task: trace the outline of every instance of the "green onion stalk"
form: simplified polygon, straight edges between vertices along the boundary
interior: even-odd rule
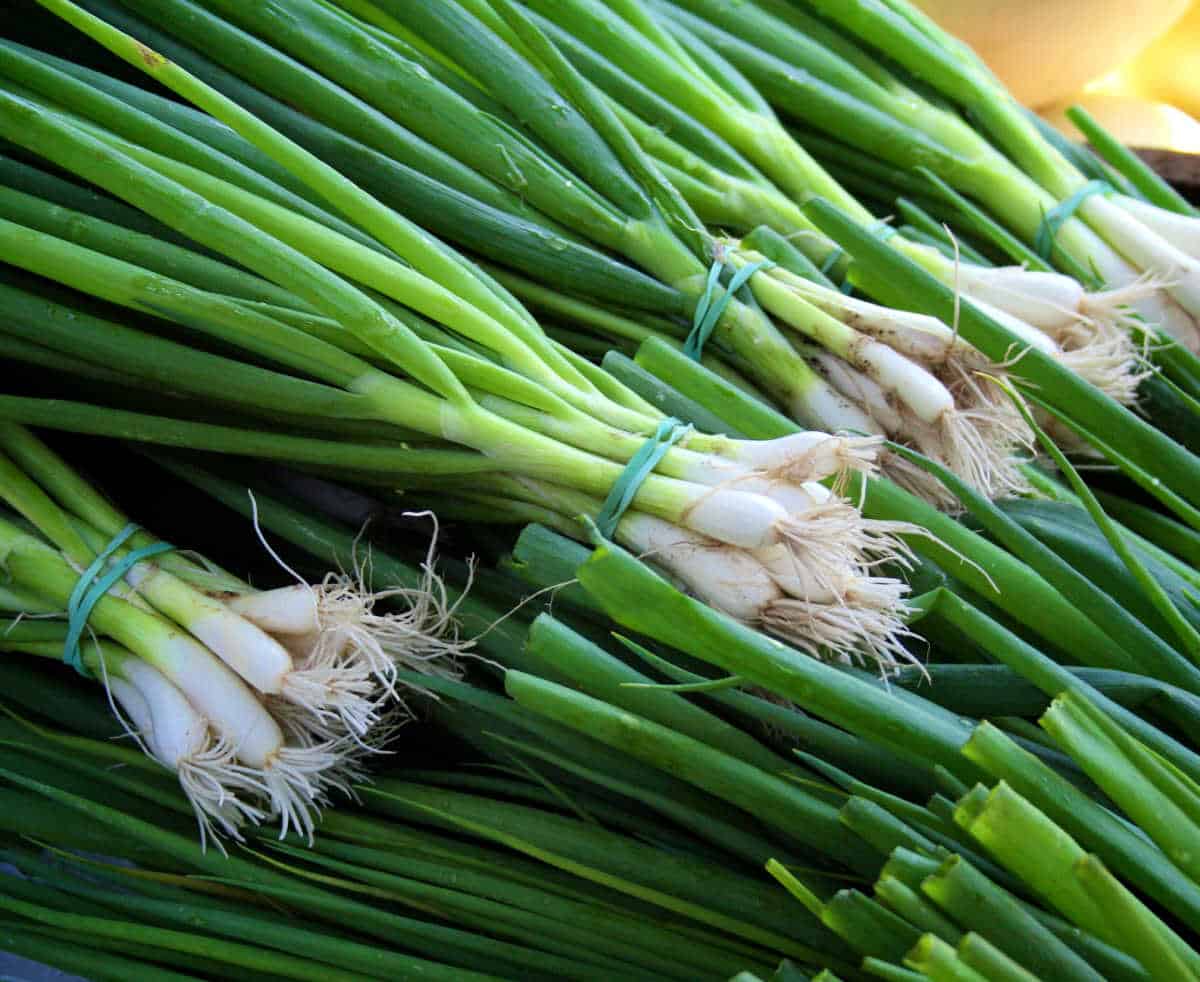
[[[223,977],[254,970],[289,979],[421,978],[444,982],[538,977],[588,980],[729,978],[745,967],[767,975],[782,956],[807,964],[848,965],[846,946],[815,921],[775,905],[776,891],[750,868],[655,819],[608,825],[622,814],[591,789],[548,785],[581,810],[581,817],[566,816],[535,773],[474,785],[466,771],[428,771],[364,788],[361,808],[332,811],[310,845],[295,835],[281,842],[258,838],[252,848],[224,856],[202,850],[180,826],[187,802],[137,764],[136,755],[95,735],[79,736],[75,720],[48,724],[39,716],[4,721],[7,748],[0,754],[3,856],[20,874],[5,874],[2,893],[5,947],[95,978]],[[5,694],[16,705],[33,693],[21,686]],[[97,854],[131,860],[136,866],[96,858]],[[84,720],[98,707],[83,705]],[[53,852],[29,846],[30,837]]]
[[[906,253],[920,257],[943,281],[997,312],[1021,338],[1055,352],[1084,376],[1125,396],[1137,383],[1127,378],[1137,362],[1128,332],[1120,327],[1126,295],[1088,296],[1077,281],[1066,276],[987,268],[908,239],[875,218],[785,132],[768,103],[739,71],[705,40],[687,28],[687,13],[667,7],[660,28],[646,30],[644,11],[621,12],[594,3],[565,4],[533,3],[548,19],[540,21],[583,72],[610,97],[639,141],[708,224],[747,231],[761,225],[793,240],[823,272],[845,272],[840,252],[806,217],[798,204],[817,194],[824,197]],[[750,7],[735,17],[761,29],[765,13]],[[864,333],[870,323],[861,310],[847,312]],[[714,13],[705,6],[706,16],[722,23],[733,15],[726,8]],[[830,290],[825,297],[836,312],[842,305]],[[713,22],[704,21],[707,31],[717,30]]]
[[[722,287],[707,288],[708,264],[721,247],[616,118],[547,42],[537,57],[551,60],[564,75],[551,85],[493,12],[439,6],[427,25],[444,28],[451,19],[472,41],[454,54],[469,61],[468,72],[491,82],[465,95],[379,39],[369,26],[320,4],[305,4],[287,24],[263,16],[259,7],[138,0],[125,5],[204,54],[170,43],[166,50],[229,95],[248,98],[272,123],[332,162],[355,160],[345,138],[300,122],[229,73],[251,79],[276,98],[293,100],[303,91],[306,109],[325,127],[345,127],[374,146],[386,146],[382,128],[411,144],[418,138],[424,155],[413,162],[437,180],[463,184],[462,167],[489,186],[491,199],[514,194],[543,213],[544,263],[552,276],[566,251],[581,259],[576,240],[582,238],[652,273],[650,280],[621,275],[639,301],[648,298],[647,282],[660,284],[658,302],[677,315],[725,292]],[[789,297],[783,309],[804,333],[832,346],[838,357],[852,356],[860,371],[886,375],[886,383],[915,377],[928,396],[911,395],[918,406],[911,425],[931,455],[958,455],[984,447],[989,460],[975,471],[991,476],[1012,450],[1011,429],[1002,425],[976,436],[979,413],[950,411],[953,400],[945,384],[921,367],[800,298]],[[716,325],[716,338],[761,387],[799,419],[821,429],[879,432],[884,428],[827,382],[754,304],[734,298]],[[88,0],[106,18],[122,18],[107,2]],[[524,80],[521,85],[500,84],[497,66]],[[593,290],[599,268],[594,255],[586,261]],[[139,35],[144,28],[126,15],[119,21]],[[968,397],[986,391],[952,381]],[[379,76],[391,79],[390,86],[377,85]],[[395,16],[418,16],[407,8]],[[997,434],[1006,446],[994,448]]]
[[[1048,141],[981,63],[909,4],[847,7],[823,0],[797,4],[760,2],[735,11],[710,0],[656,0],[657,9],[665,10],[741,69],[783,114],[908,174],[922,166],[966,197],[980,203],[1031,246],[1043,237],[1040,252],[1079,282],[1006,268],[992,272],[960,264],[960,283],[979,296],[1035,323],[1062,324],[1066,315],[1121,322],[1120,308],[1129,304],[1151,323],[1194,350],[1199,342],[1188,288],[1187,239],[1168,240],[1186,220],[1122,193],[1090,194],[1075,213],[1047,226],[1045,218],[1087,186],[1089,180]],[[927,247],[898,243],[904,252],[949,283],[946,260]],[[978,130],[955,112],[923,95],[919,84],[907,82],[902,71],[968,111]],[[1105,287],[1109,292],[1085,296],[1084,285]]]
[[[271,386],[304,414],[385,423],[480,451],[504,470],[567,485],[594,496],[606,494],[663,415],[550,341],[519,304],[483,273],[284,136],[168,61],[149,57],[132,39],[68,4],[57,8],[135,63],[159,75],[291,168],[315,190],[380,237],[380,248],[370,248],[317,221],[11,88],[1,95],[8,136],[295,295],[300,309],[240,302],[118,257],[130,253],[101,234],[86,247],[17,221],[0,224],[4,255],[15,265],[93,296],[218,338],[320,383],[275,374]],[[811,498],[792,486],[814,478],[809,470],[829,453],[853,463],[860,444],[811,433],[774,441],[736,441],[689,432],[636,491],[632,504],[641,511],[729,545],[752,550],[778,548],[804,566],[813,542],[830,541],[833,526],[845,532],[847,511],[806,510]],[[266,390],[241,390],[238,399],[282,407]],[[886,542],[892,531],[882,526],[851,542]]]
[[[385,614],[374,611],[378,597],[364,590],[359,577],[332,574],[322,583],[259,591],[195,554],[163,550],[161,542],[135,526],[42,441],[25,428],[8,423],[0,427],[0,497],[32,530],[6,518],[3,523],[10,581],[2,602],[10,614],[39,618],[5,634],[5,648],[58,659],[74,657],[71,635],[85,638],[79,670],[104,684],[148,753],[175,773],[194,806],[203,836],[215,831],[236,835],[239,823],[278,815],[284,834],[293,827],[311,835],[315,811],[335,790],[345,793],[361,773],[362,757],[380,746],[399,715],[386,700],[397,692],[399,670],[436,675],[455,674],[454,657],[460,647],[430,566],[419,589],[389,592],[405,609]],[[84,590],[99,589],[83,570],[116,577],[91,611],[74,606]],[[71,618],[88,617],[85,622],[50,620],[66,606]]]

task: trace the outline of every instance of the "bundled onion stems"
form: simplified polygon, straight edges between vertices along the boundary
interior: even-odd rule
[[[401,715],[387,697],[396,693],[398,669],[441,675],[454,673],[453,656],[460,646],[431,568],[421,589],[373,595],[354,577],[332,574],[322,583],[259,592],[195,555],[151,549],[157,540],[135,527],[40,440],[18,425],[0,427],[0,497],[35,530],[25,531],[16,520],[0,520],[10,586],[2,596],[6,609],[20,618],[0,641],[4,648],[55,658],[72,657],[72,636],[84,639],[80,670],[105,685],[131,731],[151,756],[177,774],[206,835],[215,830],[235,836],[241,823],[278,817],[283,835],[291,828],[311,835],[316,810],[335,791],[346,793],[361,774],[361,757],[379,747]],[[81,592],[100,588],[86,570],[117,579],[89,610],[77,606]],[[374,612],[381,599],[401,601],[406,609],[394,615]],[[66,608],[70,622],[42,620]]]
[[[147,630],[152,621],[144,618],[138,626],[145,632],[142,657],[109,638],[85,640],[81,645],[81,667],[106,687],[115,715],[148,756],[175,774],[197,818],[203,841],[215,832],[237,837],[245,822],[258,823],[265,819],[263,784],[237,756],[230,740],[220,734],[172,678],[184,674],[181,664],[171,664],[163,638]],[[0,647],[10,652],[61,660],[68,634],[65,623],[31,618],[52,614],[57,604],[34,594],[7,593],[4,598],[7,610],[19,617],[5,622]],[[261,709],[255,709],[236,680],[221,673],[217,683],[236,688],[240,700],[235,709],[250,705],[253,719],[261,719]]]
[[[89,784],[81,791],[49,754],[0,752],[0,827],[20,833],[47,802],[78,813],[89,832],[102,822],[209,876],[225,876],[338,926],[448,959],[471,969],[484,953],[505,958],[502,977],[545,971],[565,977],[621,972],[620,959],[671,977],[726,977],[740,968],[766,979],[777,952],[811,974],[823,968],[849,979],[857,966],[883,977],[975,978],[968,970],[1001,979],[1187,978],[1200,963],[1190,939],[1200,918],[1196,781],[1200,763],[1186,735],[1194,725],[1194,665],[1179,688],[1156,679],[1149,643],[1117,643],[1130,670],[1084,668],[1106,663],[1102,645],[1057,644],[1054,658],[1033,646],[1054,624],[1026,625],[1021,638],[941,579],[916,602],[913,626],[935,644],[952,639],[956,663],[967,637],[979,652],[958,663],[912,668],[887,684],[866,673],[820,663],[683,594],[616,544],[581,549],[544,530],[527,530],[508,565],[540,586],[575,578],[556,611],[522,625],[536,601],[479,640],[492,665],[504,667],[504,695],[457,680],[430,680],[436,725],[488,760],[484,770],[412,771],[362,787],[363,810],[332,814],[309,849],[262,842],[271,857],[220,859],[152,829],[137,816],[142,780],[82,762]],[[261,518],[273,533],[327,561],[353,555],[358,534],[263,495]],[[1053,602],[1054,590],[1014,556],[996,551],[986,565],[1022,603]],[[1095,579],[1096,594],[1055,608],[1102,625],[1101,596],[1136,620],[1133,591],[1100,590],[1103,549],[1077,566]],[[439,921],[467,926],[455,942],[385,908],[343,896],[363,884],[381,899],[434,904]],[[169,459],[168,469],[250,517],[244,485]],[[624,926],[586,915],[600,885],[610,917],[633,897],[647,951]],[[759,740],[764,725],[802,741],[798,759],[785,760]],[[44,893],[5,910],[44,924],[55,895]],[[381,553],[373,571],[381,583],[413,583],[413,573]],[[499,613],[475,594],[460,604],[468,623],[492,624]],[[647,926],[666,910],[704,927],[699,938],[673,917],[656,939]],[[575,949],[564,948],[561,921],[589,926]],[[146,917],[166,912],[121,896],[119,907]],[[515,875],[550,899],[499,882]],[[1100,516],[1089,530],[1102,545],[1109,528]],[[1061,535],[1088,519],[1082,512],[1058,529]],[[98,745],[76,740],[70,745],[94,757]],[[99,917],[80,922],[94,933],[108,927]],[[36,874],[39,868],[23,853],[18,867]],[[798,907],[762,877],[763,866]],[[743,942],[720,956],[727,934]],[[1025,571],[1015,579],[1003,571],[1013,561]],[[482,904],[500,896],[511,910]]]
[[[323,158],[369,180],[372,190],[385,196],[392,179],[409,182],[414,194],[388,201],[419,200],[422,221],[463,241],[463,193],[473,196],[474,237],[493,235],[497,207],[510,213],[500,244],[521,236],[520,255],[511,260],[526,274],[540,268],[557,290],[563,286],[563,255],[575,266],[564,284],[594,292],[610,284],[609,295],[673,316],[692,311],[725,292],[708,281],[707,265],[726,252],[616,117],[531,23],[511,10],[502,18],[486,4],[409,4],[379,15],[375,27],[321,3],[297,4],[287,25],[250,6],[138,0],[125,6],[188,44],[187,48],[106,3],[94,5],[104,17],[150,37],[174,59]],[[1001,399],[976,398],[986,386],[963,385],[953,369],[949,383],[906,353],[888,351],[874,318],[846,315],[831,289],[819,305],[759,274],[750,279],[754,295],[779,322],[847,365],[850,376],[866,376],[907,420],[900,428],[894,411],[879,421],[857,385],[806,359],[749,296],[733,299],[716,325],[716,339],[742,369],[796,418],[815,429],[883,433],[912,442],[995,494],[1017,483],[1009,460],[1028,438]],[[44,59],[9,48],[0,59],[12,78],[141,143],[150,118],[129,116]],[[230,165],[198,160],[199,152],[170,127],[155,134],[156,148],[224,180]],[[408,27],[482,87],[428,68],[406,41]],[[348,216],[418,268],[422,263],[366,219],[361,203]],[[486,292],[463,292],[508,326],[514,312]],[[624,258],[653,276],[578,247],[581,240]],[[276,99],[296,100],[301,92],[311,120],[300,120]],[[805,155],[775,123],[781,154]],[[378,152],[393,148],[405,166],[389,168]],[[505,19],[515,15],[518,32],[533,33],[522,42]],[[395,43],[386,42],[388,25],[403,36]],[[540,231],[527,237],[531,211]],[[505,255],[488,246],[487,255],[505,261]],[[424,184],[413,180],[413,168],[421,168]],[[542,242],[540,259],[528,251]]]
[[[772,482],[755,477],[752,482],[768,492],[786,493],[798,527],[789,544],[750,550],[724,545],[637,510],[625,513],[614,529],[614,539],[667,571],[692,594],[742,622],[765,629],[815,657],[870,663],[886,674],[913,658],[903,645],[906,585],[893,575],[880,575],[876,567],[888,562],[908,569],[911,553],[898,536],[914,529],[905,523],[880,521],[864,523],[854,507],[819,481],[832,478],[835,488],[852,472],[872,473],[879,442],[865,438],[849,439],[809,433],[811,468],[803,485],[772,488]],[[459,478],[407,478],[404,486],[417,492],[417,500],[449,517],[490,521],[542,522],[582,540],[586,530],[577,519],[600,512],[602,502],[565,488],[527,478],[496,473]],[[421,497],[419,491],[437,489],[437,496]]]
[[[1129,336],[1128,303],[1152,288],[1145,284],[1103,294],[1090,294],[1072,277],[1017,268],[993,269],[908,238],[876,219],[787,135],[748,81],[708,43],[721,24],[731,19],[754,40],[766,29],[768,47],[789,36],[788,24],[772,22],[765,11],[747,5],[734,16],[729,9],[702,3],[691,5],[712,18],[685,28],[690,19],[684,10],[650,4],[650,10],[662,10],[662,26],[685,43],[685,51],[660,33],[624,31],[613,13],[569,12],[572,5],[540,5],[559,22],[575,24],[575,35],[550,20],[543,22],[584,73],[610,96],[642,145],[706,222],[721,228],[778,232],[809,256],[809,275],[845,270],[839,251],[810,221],[797,204],[818,193],[951,285],[998,316],[1022,341],[1056,353],[1075,370],[1128,405],[1138,379],[1136,350]],[[620,56],[603,57],[598,50],[611,51],[613,34],[621,37]],[[595,25],[607,17],[611,32],[602,45]],[[622,61],[640,66],[635,78],[621,67]],[[727,90],[741,87],[742,104]],[[711,85],[713,71],[722,83]],[[811,46],[813,35],[799,39]],[[584,43],[594,37],[597,48]]]
[[[1199,340],[1187,297],[1190,220],[1119,192],[1092,194],[1078,203],[1077,212],[1056,220],[1047,243],[1045,217],[1088,185],[1088,179],[1050,143],[976,58],[909,3],[850,8],[823,0],[791,5],[766,0],[735,10],[714,0],[654,0],[664,25],[679,33],[693,32],[745,73],[779,112],[887,164],[903,175],[923,166],[995,215],[1031,247],[1038,244],[1070,277],[1007,270],[970,269],[970,291],[1037,325],[1059,330],[1072,319],[1120,324],[1122,307],[1130,303],[1149,321],[1194,348]],[[948,281],[947,261],[927,245],[899,238],[895,245]],[[977,131],[951,108],[927,98],[904,72],[970,113]],[[1114,291],[1089,296],[1073,278]],[[846,203],[821,190],[844,209]]]
[[[706,222],[748,230],[759,223],[788,236],[829,269],[839,258],[833,245],[813,227],[796,203],[818,193],[832,200],[865,225],[878,229],[880,225],[791,139],[752,88],[698,38],[687,35],[684,48],[662,33],[637,6],[574,2],[562,4],[531,4],[551,20],[541,22],[579,67],[612,98],[622,117]],[[1083,288],[1067,277],[994,270],[948,261],[937,251],[935,272],[990,307],[1006,308],[1005,321],[1021,341],[1057,353],[1060,341],[1068,343],[1061,356],[1088,377],[1120,390],[1120,375],[1132,373],[1136,355],[1126,334],[1088,314],[1068,312],[1073,299],[1082,302]],[[826,289],[823,310],[869,333],[871,319],[842,317],[835,290]],[[1027,281],[1046,297],[1024,301],[1016,286]],[[404,20],[431,20],[418,12],[420,3],[396,14]],[[680,18],[673,13],[662,25],[676,30]],[[903,240],[890,233],[888,238],[899,246]],[[1121,298],[1106,299],[1117,309]],[[720,83],[713,81],[713,70],[719,70]]]
[[[1087,177],[1046,138],[974,55],[940,31],[908,3],[889,8],[846,10],[835,4],[818,0],[807,5],[855,36],[865,46],[890,56],[908,71],[919,72],[942,95],[972,114],[980,129],[1004,151],[1053,202],[1067,201],[1087,187]],[[1179,326],[1196,317],[1194,290],[1196,238],[1194,220],[1124,193],[1107,191],[1087,196],[1078,207],[1078,230],[1088,245],[1071,256],[1077,263],[1096,268],[1113,286],[1122,286],[1120,262],[1156,279],[1162,308],[1167,306],[1166,293],[1177,306],[1175,313],[1166,312],[1160,322],[1164,327]],[[1179,337],[1194,348],[1197,343],[1194,323],[1190,332]],[[1064,251],[1072,249],[1071,238],[1060,231],[1055,244],[1065,239]]]
[[[135,233],[8,192],[0,225],[0,256],[29,272],[156,320],[154,329],[181,338],[198,331],[282,370],[263,369],[160,338],[155,347],[172,362],[154,366],[141,334],[107,323],[87,322],[107,340],[79,345],[79,329],[53,339],[26,333],[25,339],[96,366],[143,378],[133,384],[152,391],[165,387],[334,431],[371,422],[431,441],[424,461],[442,473],[478,473],[485,466],[603,498],[663,420],[663,414],[607,375],[550,339],[517,301],[483,271],[368,194],[321,160],[207,85],[68,3],[53,8],[214,115],[371,235],[367,243],[189,162],[201,157],[170,128],[126,117],[107,102],[85,119],[15,85],[0,92],[0,130],[17,143],[109,192],[266,281],[174,251],[167,264]],[[707,541],[770,554],[777,565],[798,564],[803,584],[817,582],[851,613],[834,647],[842,653],[870,640],[872,629],[855,627],[862,598],[837,584],[897,555],[890,526],[867,522],[845,503],[814,502],[801,485],[833,475],[813,451],[828,438],[812,432],[770,441],[734,440],[688,431],[638,486],[631,502],[636,510]],[[657,239],[703,281],[705,269],[670,232],[650,199],[625,178],[644,215],[626,233]],[[881,620],[889,637],[900,590],[873,594],[866,624]],[[35,421],[55,426],[51,407],[43,407]],[[80,94],[66,82],[46,95]],[[12,300],[36,308],[39,302],[24,294]],[[454,444],[480,452],[485,460],[454,450]],[[781,339],[783,353],[804,364]]]
[[[790,237],[824,270],[845,272],[837,247],[813,226],[798,205],[814,195],[825,197],[865,226],[880,230],[882,224],[784,131],[772,110],[772,103],[787,115],[789,104],[778,95],[790,86],[808,96],[803,108],[839,134],[861,88],[894,96],[899,104],[909,91],[826,26],[780,4],[731,6],[706,0],[670,3],[604,5],[583,0],[560,4],[537,1],[529,5],[546,19],[541,21],[584,73],[612,99],[638,139],[704,219],[716,226],[748,231],[761,224]],[[888,230],[889,243],[923,262],[947,284],[959,284],[966,294],[1004,310],[1018,322],[1056,334],[1106,332],[1138,290],[1091,296],[1071,277],[1012,269],[1000,270],[949,260],[941,251]],[[886,126],[868,101],[865,125]],[[926,155],[903,157],[906,168]],[[900,157],[912,140],[893,151]]]

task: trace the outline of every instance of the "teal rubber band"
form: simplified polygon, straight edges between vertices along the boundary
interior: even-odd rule
[[[684,349],[685,354],[694,361],[699,361],[706,340],[702,341],[698,340],[701,327],[706,322],[724,266],[723,260],[718,259],[713,262],[708,274],[705,287],[693,317],[693,328],[685,342]]]
[[[1063,225],[1072,218],[1081,206],[1093,195],[1113,193],[1114,189],[1106,180],[1093,180],[1086,184],[1049,212],[1044,214],[1035,241],[1035,250],[1042,259],[1049,262],[1052,257],[1057,236]]]
[[[846,254],[844,250],[839,247],[835,247],[833,251],[827,256],[825,260],[819,268],[821,273],[827,276],[837,264]]]
[[[736,294],[755,273],[776,265],[767,259],[742,267],[734,274],[721,297],[714,297],[725,263],[719,259],[714,262],[709,272],[704,293],[697,307],[693,321],[693,327],[687,338],[683,349],[686,356],[696,362],[700,361],[705,347],[721,317]]]
[[[887,220],[881,219],[873,223],[868,230],[870,233],[881,241],[886,242],[899,233],[898,229],[890,224]]]
[[[63,661],[85,678],[94,677],[83,663],[80,641],[92,611],[98,601],[140,561],[171,550],[173,546],[162,541],[131,552],[116,562],[104,575],[100,575],[112,557],[141,526],[131,523],[123,528],[103,549],[81,575],[67,602],[68,630],[64,645]]]
[[[656,431],[632,457],[614,484],[595,519],[595,525],[604,538],[611,539],[619,522],[632,503],[641,486],[669,450],[691,431],[691,427],[674,418],[665,418],[659,425]]]

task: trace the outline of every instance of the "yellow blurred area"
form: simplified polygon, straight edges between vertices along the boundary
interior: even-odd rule
[[[1066,109],[1073,105],[1080,105],[1106,129],[1115,135],[1127,146],[1144,149],[1163,149],[1183,153],[1200,154],[1200,123],[1186,112],[1172,105],[1143,98],[1120,91],[1112,92],[1083,92],[1059,107],[1043,111],[1042,115],[1063,132],[1075,139],[1083,139],[1081,135],[1065,116]]]
[[[1021,101],[1040,111],[1047,119],[1074,138],[1081,136],[1063,115],[1068,107],[1078,103],[1127,145],[1200,154],[1200,3],[1196,0],[916,0],[918,4],[950,31],[972,44]]]

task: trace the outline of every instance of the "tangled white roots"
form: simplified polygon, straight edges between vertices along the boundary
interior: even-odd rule
[[[280,703],[290,705],[292,711],[309,720],[311,731],[333,737],[342,731],[363,740],[380,718],[382,700],[384,693],[367,665],[348,650],[344,656],[319,659],[309,659],[289,673],[284,681]]]
[[[383,752],[388,740],[412,715],[396,692],[402,686],[419,691],[418,676],[457,677],[456,658],[472,646],[459,638],[454,619],[456,608],[433,568],[436,531],[416,585],[371,593],[367,586],[367,563],[358,567],[353,575],[331,574],[319,585],[287,588],[245,598],[246,617],[253,610],[292,656],[277,696],[259,692],[259,698],[282,732],[282,743],[254,766],[239,758],[236,748],[214,739],[208,727],[179,693],[179,698],[195,717],[191,746],[167,755],[156,747],[145,700],[129,686],[113,679],[114,690],[138,725],[124,725],[146,752],[176,772],[200,823],[202,841],[222,835],[240,839],[240,827],[278,819],[280,838],[294,832],[311,840],[321,808],[337,794],[353,798],[355,786],[367,778],[366,757]]]
[[[1019,465],[1034,454],[1034,436],[1007,394],[988,377],[1004,375],[981,357],[973,364],[973,359],[955,358],[939,366],[938,375],[953,397],[956,410],[944,413],[936,425],[930,425],[907,412],[902,412],[899,437],[907,444],[950,470],[969,486],[991,498],[1010,496],[1029,491]],[[947,511],[955,511],[961,507],[955,495],[935,476],[897,454],[884,451],[881,462],[882,471],[899,486]]]
[[[767,480],[780,480],[799,484],[833,475],[835,492],[840,492],[851,475],[857,473],[872,475],[878,470],[880,453],[885,439],[881,436],[863,436],[859,437],[838,435],[819,442],[787,463],[766,473]]]
[[[457,677],[456,660],[470,645],[459,638],[454,619],[456,606],[450,603],[442,580],[426,565],[420,586],[412,588],[394,588],[374,593],[367,592],[361,578],[330,574],[317,590],[321,629],[303,667],[337,664],[352,659],[361,664],[365,670],[390,692],[395,688],[398,668],[441,677]],[[394,609],[379,614],[375,607],[384,600]]]
[[[789,595],[771,602],[760,615],[763,627],[814,657],[831,657],[838,661],[874,663],[884,675],[913,660],[902,641],[910,633],[904,625],[906,584],[896,577],[874,575],[874,571],[886,564],[910,570],[915,556],[901,536],[922,531],[908,523],[865,519],[851,504],[834,499],[798,516],[792,516],[781,530],[795,568],[795,576],[777,579]]]
[[[249,778],[259,781],[260,790],[270,806],[270,814],[279,820],[279,838],[284,839],[292,829],[311,842],[321,807],[328,803],[331,790],[349,794],[350,788],[342,771],[345,746],[345,740],[303,746],[294,744],[282,746],[262,768],[247,769]]]
[[[457,659],[472,646],[460,638],[455,620],[457,604],[451,602],[444,583],[434,570],[436,532],[416,585],[372,592],[368,586],[369,557],[352,574],[330,573],[321,584],[311,587],[316,601],[318,630],[287,642],[296,660],[281,697],[267,698],[268,708],[286,734],[287,742],[266,768],[254,773],[280,822],[281,838],[291,828],[311,838],[317,812],[333,793],[353,797],[353,786],[366,778],[365,757],[381,752],[397,729],[413,716],[400,694],[402,688],[421,692],[419,684],[400,679],[401,674],[457,678]]]
[[[958,413],[944,415],[940,426],[947,466],[990,498],[1026,490],[1027,486],[1018,469],[1019,460],[1032,454],[1034,436],[1007,394],[988,377],[1002,376],[1004,371],[972,351],[974,358],[953,358],[940,367],[939,376],[953,396]]]
[[[911,568],[913,550],[898,536],[920,530],[906,523],[878,521],[864,518],[854,506],[844,500],[832,499],[800,514],[791,516],[779,526],[779,530],[797,564],[810,573],[821,587],[837,595],[846,576],[854,577],[884,564],[895,564],[904,569]]]
[[[254,782],[247,780],[229,744],[225,741],[210,737],[204,748],[176,761],[174,767],[179,783],[195,814],[200,828],[202,849],[210,837],[220,843],[220,834],[241,841],[240,828],[246,823],[257,824],[265,818],[265,812],[250,800],[257,790]]]
[[[1062,344],[1061,362],[1075,373],[1123,405],[1136,406],[1140,384],[1153,373],[1146,355],[1146,345],[1138,346],[1133,336],[1125,331],[1094,332],[1085,344],[1077,346],[1066,343]]]
[[[818,603],[789,597],[773,602],[762,614],[762,625],[768,631],[813,657],[828,658],[847,664],[874,664],[885,677],[904,663],[917,663],[904,644],[904,638],[911,635],[898,612],[904,610],[902,599],[906,589],[902,582],[888,578],[872,578],[864,584],[864,592],[879,595],[889,594],[891,599],[880,606],[864,603],[861,597],[848,592],[844,603]]]
[[[1060,357],[1063,364],[1121,404],[1131,406],[1136,405],[1139,385],[1153,372],[1148,361],[1152,335],[1131,305],[1167,285],[1161,278],[1145,276],[1121,289],[1098,293],[1086,294],[1078,317],[1062,326],[1053,335],[1062,352]]]

